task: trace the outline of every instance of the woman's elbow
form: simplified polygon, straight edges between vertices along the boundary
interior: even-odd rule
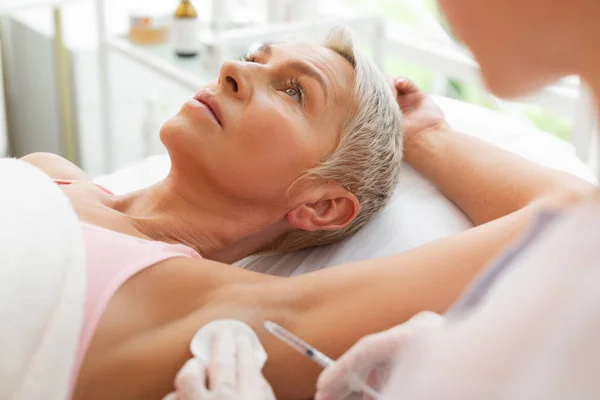
[[[559,209],[569,207],[580,203],[590,196],[597,188],[597,186],[588,182],[581,180],[577,178],[566,184],[559,186],[544,196],[532,202],[543,208]]]

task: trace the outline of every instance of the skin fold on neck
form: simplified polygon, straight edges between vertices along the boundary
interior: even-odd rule
[[[253,207],[237,207],[211,198],[209,193],[204,192],[201,202],[189,199],[180,193],[169,177],[148,188],[116,198],[111,207],[127,215],[138,231],[153,240],[158,240],[170,243],[181,243],[194,249],[206,258],[226,263],[232,263],[241,259],[266,246],[288,230],[284,215],[273,216],[273,212],[261,212]]]

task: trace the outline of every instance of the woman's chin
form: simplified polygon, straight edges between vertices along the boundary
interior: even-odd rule
[[[160,129],[160,140],[170,153],[172,149],[177,149],[189,151],[191,150],[196,151],[201,146],[205,147],[207,137],[212,136],[206,134],[210,128],[207,123],[202,124],[180,113],[166,121]]]

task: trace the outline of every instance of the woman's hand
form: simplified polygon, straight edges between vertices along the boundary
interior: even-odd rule
[[[444,323],[445,319],[441,316],[432,312],[423,312],[418,314],[405,323],[383,332],[367,336],[362,339],[320,375],[317,385],[317,393],[314,400],[335,400],[344,398],[357,388],[354,382],[358,380],[365,382],[376,391],[380,391],[387,380],[401,348],[414,337],[427,329],[440,326]],[[365,394],[363,398],[369,398]]]
[[[397,102],[403,113],[403,133],[405,146],[416,137],[424,133],[432,130],[449,129],[444,115],[441,110],[431,98],[411,81],[405,78],[398,78],[392,81],[393,90],[396,97]]]
[[[205,365],[199,360],[195,358],[188,361],[180,371],[175,380],[176,392],[168,395],[164,400],[276,400],[272,390],[263,376],[254,356],[252,347],[248,338],[240,337],[236,344],[230,331],[224,329],[216,335],[213,346],[212,359],[209,365]]]

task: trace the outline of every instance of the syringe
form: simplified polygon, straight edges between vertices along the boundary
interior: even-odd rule
[[[304,341],[274,322],[269,321],[265,321],[264,325],[267,330],[275,336],[312,360],[324,368],[326,368],[335,363],[333,360],[314,348]]]
[[[327,368],[336,362],[304,341],[274,322],[269,321],[265,321],[264,325],[267,330],[275,336],[315,362],[323,368]],[[357,376],[354,382],[358,387],[362,391],[370,396],[374,399],[378,399],[380,396],[378,392]]]

